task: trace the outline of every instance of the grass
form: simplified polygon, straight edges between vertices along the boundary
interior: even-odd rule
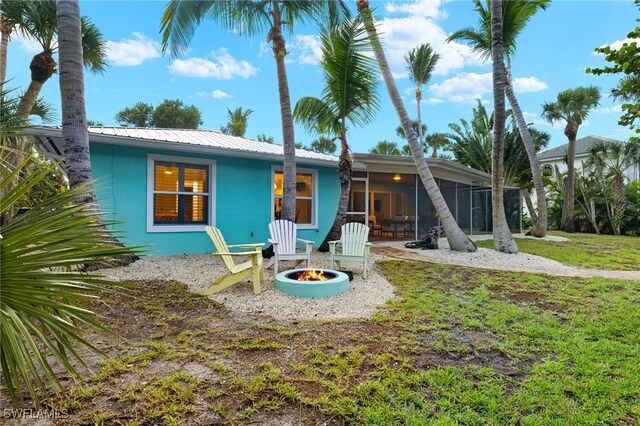
[[[126,342],[115,339],[109,351],[112,358],[97,365],[98,374],[46,402],[50,407],[68,409],[70,418],[59,424],[242,424],[497,425],[581,424],[636,425],[640,419],[640,286],[634,281],[594,278],[586,279],[494,271],[407,261],[381,262],[384,273],[396,287],[398,296],[369,320],[289,322],[263,318],[236,317],[213,302],[193,294],[184,285],[148,282],[131,291],[139,302],[128,305],[126,296],[114,295],[95,307],[106,317],[113,318],[112,329],[127,336]],[[161,300],[167,325],[153,325],[160,311],[148,308]]]
[[[521,252],[532,254],[552,259],[564,264],[577,267],[610,270],[640,270],[640,238],[636,237],[586,234],[571,234],[560,232],[554,232],[550,234],[570,239],[567,242],[562,242],[520,238],[516,240],[518,247]],[[493,239],[476,242],[479,247],[493,248]]]

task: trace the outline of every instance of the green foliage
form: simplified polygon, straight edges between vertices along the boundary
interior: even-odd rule
[[[153,116],[153,126],[160,128],[197,129],[202,123],[201,113],[199,109],[193,105],[189,106],[184,105],[181,100],[176,99],[174,100],[165,100],[154,109]]]
[[[247,129],[247,125],[248,117],[253,111],[252,109],[243,110],[241,106],[232,111],[227,108],[228,119],[228,123],[220,129],[222,133],[229,134],[235,136],[244,137]]]
[[[323,136],[322,136],[312,141],[310,148],[313,151],[328,154],[334,154],[337,148],[337,144],[333,139]]]
[[[378,142],[374,147],[369,149],[369,153],[373,154],[390,155],[404,155],[402,151],[398,148],[397,143],[384,140]]]
[[[320,63],[323,70],[324,85],[321,98],[303,97],[296,104],[293,115],[294,119],[298,120],[310,131],[320,134],[339,136],[346,144],[347,121],[356,126],[362,126],[372,122],[379,105],[379,98],[377,92],[377,78],[373,70],[374,61],[365,53],[371,48],[364,27],[359,19],[345,20],[341,26],[323,28],[320,37],[321,41],[322,59]]]
[[[493,113],[489,116],[486,109],[479,99],[477,107],[472,109],[472,118],[470,122],[464,119],[460,119],[460,124],[454,123],[448,125],[454,132],[446,136],[451,142],[450,149],[454,154],[456,161],[487,173],[491,173],[491,163],[493,135]],[[530,188],[532,184],[532,178],[529,159],[522,141],[520,133],[514,122],[507,125],[504,142],[504,176],[505,184],[526,188]],[[537,153],[548,144],[550,137],[548,133],[529,128]],[[511,117],[510,111],[506,116]]]
[[[568,241],[549,241],[534,239],[518,239],[518,246],[521,252],[533,254],[555,260],[564,264],[578,267],[608,270],[638,270],[638,258],[640,258],[640,238],[625,236],[583,234],[575,233],[570,234],[559,232],[552,233],[569,239]],[[493,248],[493,240],[478,241],[478,247]]]
[[[104,126],[104,123],[100,121],[91,120],[87,120],[87,126],[101,127]]]
[[[120,125],[138,127],[176,128],[177,129],[197,129],[202,123],[201,113],[199,109],[193,105],[188,106],[178,99],[172,100],[166,99],[154,109],[153,105],[141,102],[136,103],[133,107],[127,107],[117,113],[115,119]]]
[[[542,106],[542,117],[552,124],[556,122],[566,122],[565,135],[570,139],[575,139],[579,127],[588,116],[590,110],[598,106],[600,98],[600,92],[598,88],[594,86],[578,87],[574,89],[568,89],[559,93],[556,102],[545,102]]]
[[[120,125],[136,127],[153,127],[153,115],[154,107],[150,104],[139,102],[132,107],[127,107],[117,113],[115,119]]]
[[[272,136],[268,136],[265,134],[258,134],[256,137],[257,140],[263,142],[274,144],[274,139]]]
[[[636,120],[640,117],[640,49],[636,40],[629,43],[624,43],[621,47],[616,50],[608,46],[595,48],[595,52],[600,53],[605,55],[605,60],[612,64],[601,68],[587,68],[586,72],[596,75],[609,74],[623,75],[617,86],[610,91],[614,97],[623,101],[622,108],[623,114],[618,123],[623,126],[628,126],[636,129],[636,133],[640,133],[640,128],[636,128]],[[640,26],[637,26],[635,29],[627,34],[627,38],[634,40],[640,38]],[[640,1],[636,0],[636,5],[640,6]]]
[[[22,404],[24,390],[38,403],[39,397],[48,391],[47,384],[60,386],[51,362],[53,358],[72,375],[78,376],[74,363],[85,364],[77,348],[83,347],[96,351],[100,350],[83,338],[84,328],[104,331],[93,312],[83,306],[111,283],[96,274],[81,272],[80,268],[99,263],[108,263],[111,259],[132,254],[130,249],[114,246],[106,242],[111,235],[96,213],[86,206],[71,203],[87,189],[80,187],[61,193],[57,193],[32,206],[31,210],[6,222],[3,226],[0,242],[0,260],[2,280],[0,284],[0,363],[8,392],[15,407]],[[49,175],[55,166],[26,170],[28,159],[12,172],[3,167],[0,173],[0,190],[4,195],[0,203],[0,213],[7,212],[35,186]],[[8,186],[16,178],[17,186]]]

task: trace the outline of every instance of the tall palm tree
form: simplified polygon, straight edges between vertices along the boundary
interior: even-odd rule
[[[276,63],[278,87],[282,125],[283,143],[283,171],[284,177],[281,219],[295,220],[296,186],[295,138],[287,75],[285,66],[286,46],[283,29],[286,24],[291,32],[294,23],[311,19],[320,20],[328,16],[331,22],[337,22],[341,16],[348,15],[348,10],[342,1],[320,0],[314,1],[272,0],[238,0],[220,1],[210,0],[202,1],[180,0],[171,0],[166,7],[161,20],[161,31],[163,35],[163,52],[170,45],[172,56],[180,55],[190,43],[196,29],[202,20],[209,19],[216,21],[224,28],[242,35],[254,36],[268,29],[267,41],[272,43],[272,49]]]
[[[438,150],[443,149],[449,149],[451,142],[447,135],[448,134],[437,132],[435,133],[427,134],[425,137],[425,146],[432,148],[432,153],[431,158],[438,158]]]
[[[13,7],[7,10],[13,14],[9,17],[15,22],[16,32],[29,36],[37,41],[43,51],[34,56],[30,64],[31,76],[31,81],[18,106],[18,112],[20,119],[26,122],[43,86],[56,71],[56,65],[53,55],[57,49],[56,0],[17,0],[18,7]],[[91,72],[102,73],[106,67],[106,44],[99,29],[87,17],[81,17],[82,43],[82,62]]]
[[[56,0],[57,15],[60,87],[62,107],[62,134],[65,157],[64,162],[70,188],[82,186],[89,188],[88,184],[92,181],[84,90],[83,54],[80,10],[78,0]],[[89,189],[77,202],[95,204],[95,193]]]
[[[440,57],[431,47],[427,42],[409,51],[404,57],[407,67],[409,77],[416,85],[417,116],[418,130],[418,138],[421,142],[423,138],[421,112],[422,86],[428,82],[435,67]]]
[[[321,99],[310,97],[305,97],[299,100],[294,111],[294,117],[304,123],[307,128],[318,133],[334,134],[336,139],[340,141],[339,174],[341,190],[338,208],[334,222],[319,250],[329,251],[329,241],[339,240],[341,236],[341,228],[345,222],[349,203],[352,174],[352,167],[347,139],[347,121],[356,126],[365,125],[373,121],[378,105],[376,77],[373,71],[373,61],[365,52],[370,45],[361,21],[357,18],[352,20],[346,20],[339,26],[325,29],[321,34],[322,59],[320,63],[324,73],[324,86]]]
[[[478,248],[462,231],[456,222],[443,197],[427,164],[422,146],[411,126],[411,121],[404,106],[403,102],[392,75],[381,43],[379,38],[368,0],[356,0],[358,11],[362,16],[379,66],[381,71],[390,97],[409,142],[418,173],[427,192],[440,218],[452,250],[466,252],[473,252]]]
[[[336,144],[335,140],[325,136],[320,136],[320,137],[312,141],[310,147],[312,151],[328,154],[334,154],[337,148],[337,144]]]
[[[396,155],[398,156],[406,154],[398,148],[397,143],[384,140],[378,142],[374,147],[369,149],[369,153],[373,154],[386,155]]]
[[[492,150],[492,206],[494,247],[496,251],[507,253],[518,253],[518,249],[508,225],[505,214],[504,205],[504,141],[507,115],[505,105],[504,76],[504,59],[502,19],[502,0],[490,0],[492,29],[492,56],[494,111],[494,120]]]
[[[244,110],[241,106],[232,111],[228,107],[227,109],[228,121],[227,125],[221,128],[222,133],[230,134],[234,136],[244,137],[247,129],[247,124],[249,115],[254,112],[252,109],[248,109]]]
[[[506,66],[504,82],[505,91],[510,104],[529,159],[536,195],[538,213],[531,235],[538,237],[546,236],[547,220],[547,204],[541,170],[539,165],[534,143],[513,89],[511,70],[511,59],[517,49],[516,38],[522,32],[533,15],[540,9],[545,10],[551,0],[524,0],[516,1],[502,0],[503,29],[502,34]],[[483,59],[488,60],[491,56],[491,13],[489,9],[489,0],[486,0],[486,6],[479,0],[474,0],[475,8],[479,15],[479,28],[466,28],[453,33],[447,41],[460,40],[468,42],[476,53]]]
[[[589,149],[589,156],[585,165],[586,168],[592,167],[596,170],[596,174],[600,175],[601,179],[610,178],[614,202],[611,216],[613,229],[616,235],[620,235],[624,216],[627,205],[627,199],[624,181],[624,172],[626,169],[640,161],[640,142],[637,140],[632,140],[627,143],[621,143],[613,141],[596,140]],[[602,191],[607,191],[604,187]]]
[[[590,110],[598,106],[600,98],[599,88],[592,86],[569,89],[559,93],[556,102],[547,102],[542,105],[542,116],[550,123],[561,121],[566,122],[564,133],[568,139],[567,158],[567,181],[565,185],[565,194],[562,212],[561,229],[567,232],[575,232],[574,218],[575,198],[575,144],[579,127],[587,117]]]

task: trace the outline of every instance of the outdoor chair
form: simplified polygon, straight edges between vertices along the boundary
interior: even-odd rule
[[[207,296],[218,292],[234,284],[251,277],[254,294],[260,294],[261,290],[260,284],[264,279],[263,261],[261,249],[265,243],[230,245],[226,244],[221,232],[218,228],[207,226],[205,229],[213,244],[217,252],[211,254],[220,257],[228,272],[228,273],[212,282],[212,287],[205,292]],[[238,264],[235,263],[234,258],[239,256],[249,256],[251,260]],[[230,248],[241,248],[248,249],[248,251],[236,252],[230,252]]]
[[[345,261],[363,263],[363,278],[367,279],[368,265],[368,257],[370,249],[372,245],[367,239],[369,232],[369,227],[360,223],[350,222],[342,226],[341,231],[341,239],[337,241],[330,241],[329,245],[331,256],[331,269],[334,269],[334,262],[342,269],[340,261]],[[336,250],[340,246],[340,253]]]
[[[268,268],[274,265],[274,274],[278,275],[279,265],[279,261],[289,261],[293,260],[298,261],[298,264],[306,260],[306,267],[310,268],[310,258],[314,242],[297,238],[297,225],[293,222],[286,220],[275,220],[269,224],[269,229],[271,238],[267,241],[273,245],[274,251],[274,256],[266,266]],[[297,242],[305,243],[305,247],[304,252],[296,251]]]

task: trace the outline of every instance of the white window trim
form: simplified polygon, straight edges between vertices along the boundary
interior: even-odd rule
[[[297,229],[318,229],[318,195],[319,197],[318,188],[318,169],[309,169],[296,167],[296,174],[304,173],[305,174],[311,174],[312,178],[312,195],[311,199],[312,203],[312,223],[308,224],[297,224]],[[274,187],[275,181],[275,172],[283,172],[283,166],[272,166],[271,177],[270,181],[271,195],[270,201],[271,221],[275,221],[275,213],[274,209],[275,201],[275,191]],[[308,197],[300,197],[304,198],[308,199]]]
[[[216,161],[211,159],[152,154],[148,154],[147,159],[147,232],[151,233],[168,232],[204,232],[206,226],[215,226],[216,220],[215,215],[216,185],[215,187],[216,165]],[[209,165],[209,193],[208,212],[208,224],[204,224],[154,225],[154,170],[156,161],[184,163],[188,164]]]

